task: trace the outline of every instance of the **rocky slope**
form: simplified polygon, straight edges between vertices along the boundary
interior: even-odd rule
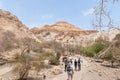
[[[55,41],[63,43],[61,44],[66,44],[68,43],[72,45],[77,45],[86,46],[90,45],[95,42],[95,40],[99,39],[100,38],[101,38],[108,41],[112,41],[112,40],[115,36],[115,35],[119,33],[119,30],[117,30],[103,31],[99,32],[94,30],[82,30],[79,28],[67,22],[62,21],[58,22],[53,25],[46,25],[41,28],[35,28],[31,29],[31,33],[32,31],[38,39],[45,41],[55,40]]]
[[[79,32],[82,31],[82,30],[67,22],[61,21],[59,22],[58,22],[52,25],[46,25],[41,28],[34,28],[33,27],[32,32],[37,34],[38,33],[42,32],[43,31],[56,32],[64,32],[77,31]]]
[[[32,44],[33,48],[37,48],[34,50],[39,50],[41,46],[39,46],[38,42],[40,43],[43,41],[47,41],[54,40],[63,44],[63,45],[65,44],[76,45],[87,46],[93,43],[98,39],[101,38],[108,41],[112,41],[116,34],[120,33],[120,31],[118,30],[102,31],[100,32],[92,30],[85,31],[85,30],[80,29],[73,25],[67,22],[61,21],[62,22],[58,22],[53,25],[46,25],[41,28],[34,28],[30,30],[23,24],[22,23],[16,16],[11,14],[11,13],[6,11],[0,10],[0,54],[4,54],[5,51],[6,53],[7,54],[5,55],[10,56],[9,53],[20,53],[20,47],[22,46],[21,43],[22,43],[24,47],[24,39],[27,38],[26,40],[27,44]],[[104,72],[105,68],[107,72],[110,69],[102,67],[98,67],[101,65],[97,65],[84,60],[83,67],[83,72],[82,72],[75,73],[76,77],[75,75],[76,80],[78,79],[77,76],[81,73],[79,79],[83,80],[87,80],[89,79],[91,80],[99,78],[98,80],[114,80],[116,77],[117,76],[112,74],[116,73],[115,71],[111,69],[111,70],[109,73]],[[64,73],[53,79],[54,80],[58,80],[58,78],[61,79],[61,80],[66,78],[66,76],[60,76],[66,74]],[[5,71],[7,69],[8,71],[3,72],[0,74],[4,74],[10,71],[10,70],[7,65],[7,67],[4,67]],[[112,77],[105,77],[111,73],[110,76]],[[88,78],[91,77],[93,75],[96,75],[92,78]],[[29,38],[33,39],[34,40],[29,40]],[[88,77],[86,77],[86,74],[88,74]],[[93,66],[91,68],[91,65],[95,65]],[[59,71],[57,70],[55,69],[55,71]],[[3,69],[0,70],[3,71]],[[103,75],[104,73],[105,75],[105,76]],[[119,72],[118,74],[120,74]],[[6,80],[8,80],[7,78]],[[36,42],[38,43],[35,43]],[[32,47],[31,48],[32,50]],[[9,74],[8,75],[9,77]],[[112,75],[114,76],[111,76]],[[6,79],[6,76],[5,77]]]
[[[40,41],[36,39],[36,38],[29,30],[16,16],[7,11],[0,10],[0,52],[1,54],[5,54],[4,52],[8,51],[11,50],[9,51],[20,48],[22,45],[23,44],[24,46],[24,42],[26,38],[28,39],[30,38],[35,40],[36,41]],[[14,53],[16,52],[11,52]]]
[[[11,42],[11,44],[17,45],[17,41],[23,38],[28,37],[33,39],[38,42],[54,40],[63,44],[64,45],[69,43],[71,45],[77,45],[86,46],[91,44],[94,43],[95,40],[99,38],[102,38],[109,41],[113,41],[112,40],[115,36],[118,32],[119,34],[119,30],[103,31],[99,32],[94,30],[83,30],[77,27],[76,26],[64,21],[61,21],[56,23],[52,25],[46,25],[40,28],[34,28],[30,30],[23,24],[22,23],[16,16],[7,11],[0,10],[0,48],[3,48],[3,46],[10,45],[8,44],[4,44],[2,43]],[[5,49],[1,50],[3,51]]]
[[[71,44],[78,44],[82,43],[83,40],[82,39],[83,36],[89,35],[93,33],[97,33],[98,31],[93,30],[89,30],[85,31],[86,30],[81,30],[81,29],[67,22],[61,21],[59,22],[58,22],[52,25],[46,25],[41,28],[35,28],[31,29],[31,33],[32,32],[38,37],[36,38],[40,38],[39,39],[44,41],[45,39],[47,41],[54,40],[58,42],[60,42],[64,44],[66,44],[68,42]]]
[[[2,32],[0,32],[0,34],[3,32],[8,31],[9,31],[13,32],[16,36],[17,37],[27,36],[27,34],[28,28],[23,24],[22,23],[16,16],[7,11],[0,10],[0,29]]]

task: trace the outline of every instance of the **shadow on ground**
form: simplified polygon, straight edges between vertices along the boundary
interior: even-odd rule
[[[22,79],[23,80],[43,80],[42,76],[41,78],[36,78],[30,77],[26,79]],[[20,79],[16,79],[16,80],[20,80]]]

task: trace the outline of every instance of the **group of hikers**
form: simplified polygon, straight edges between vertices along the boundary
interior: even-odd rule
[[[81,69],[81,63],[82,61],[79,57],[78,61],[77,59],[72,60],[74,59],[67,59],[67,57],[64,61],[65,67],[64,66],[65,70],[65,73],[66,71],[68,75],[68,79],[66,80],[72,80],[73,79],[74,69],[76,71],[80,71]]]

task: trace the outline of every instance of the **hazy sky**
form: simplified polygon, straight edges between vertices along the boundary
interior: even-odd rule
[[[17,16],[26,26],[30,28],[33,27],[41,27],[46,24],[53,24],[59,21],[66,21],[79,27],[83,29],[93,29],[92,25],[93,15],[94,14],[92,14],[94,10],[93,7],[97,4],[99,0],[0,0],[0,9],[6,10],[11,12],[13,14]],[[116,23],[120,23],[120,2],[118,3],[112,4],[112,1],[110,4],[109,2],[106,6],[107,9],[110,10],[110,13],[112,17],[115,21]]]

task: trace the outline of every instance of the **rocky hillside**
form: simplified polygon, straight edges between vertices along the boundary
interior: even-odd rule
[[[46,25],[41,28],[35,28],[31,29],[31,33],[32,32],[38,37],[36,38],[40,38],[38,39],[45,41],[43,40],[51,41],[49,40],[54,40],[58,42],[67,43],[68,41],[71,45],[72,44],[76,43],[74,44],[81,43],[83,35],[84,36],[89,35],[93,33],[97,33],[99,31],[92,30],[88,30],[86,31],[79,28],[67,22],[61,21],[59,22],[58,22],[52,25]]]
[[[32,38],[34,39],[33,35],[31,34],[33,33],[30,33],[27,27],[23,24],[22,23],[16,16],[7,11],[0,10],[0,53],[2,54],[4,52],[18,48],[22,47],[21,46],[21,44],[25,44],[23,43],[25,40],[25,38]]]
[[[61,21],[59,22],[58,22],[53,25],[46,25],[41,28],[34,28],[33,27],[32,32],[37,34],[38,33],[43,32],[41,31],[45,32],[44,31],[48,32],[46,31],[53,32],[57,32],[55,33],[60,32],[71,32],[69,31],[74,32],[74,31],[77,32],[83,31],[77,27],[76,27],[73,25],[67,22]]]
[[[31,38],[38,42],[54,40],[63,44],[63,45],[65,44],[76,45],[86,46],[91,44],[94,43],[95,40],[99,38],[102,38],[109,41],[113,41],[112,40],[119,31],[118,30],[104,31],[99,32],[94,30],[83,30],[67,22],[63,21],[58,22],[52,25],[46,25],[40,28],[34,28],[30,30],[23,24],[22,23],[16,16],[7,11],[0,10],[0,48],[2,48],[0,52],[5,50],[8,49],[9,45],[11,48],[11,45],[15,47],[19,45],[22,41],[21,40],[27,37],[27,38]],[[7,49],[4,49],[5,48]]]
[[[21,37],[26,36],[27,33],[26,32],[28,31],[27,27],[23,24],[22,23],[16,16],[7,11],[0,10],[0,31],[1,29],[0,34],[3,32],[9,31],[13,32],[16,36],[17,37]],[[2,32],[1,33],[1,31],[2,31]],[[25,33],[26,33],[26,34],[25,35]]]
[[[40,28],[35,28],[31,29],[31,32],[35,34],[35,35],[39,40],[46,41],[54,40],[58,42],[60,42],[64,44],[67,44],[68,43],[72,45],[76,45],[87,46],[95,42],[95,40],[99,39],[100,38],[104,40],[111,41],[112,41],[112,40],[115,36],[115,35],[119,33],[119,30],[114,30],[104,31],[98,32],[100,31],[90,30],[83,30],[67,22],[61,21],[59,22],[58,22],[52,25],[46,25]]]

